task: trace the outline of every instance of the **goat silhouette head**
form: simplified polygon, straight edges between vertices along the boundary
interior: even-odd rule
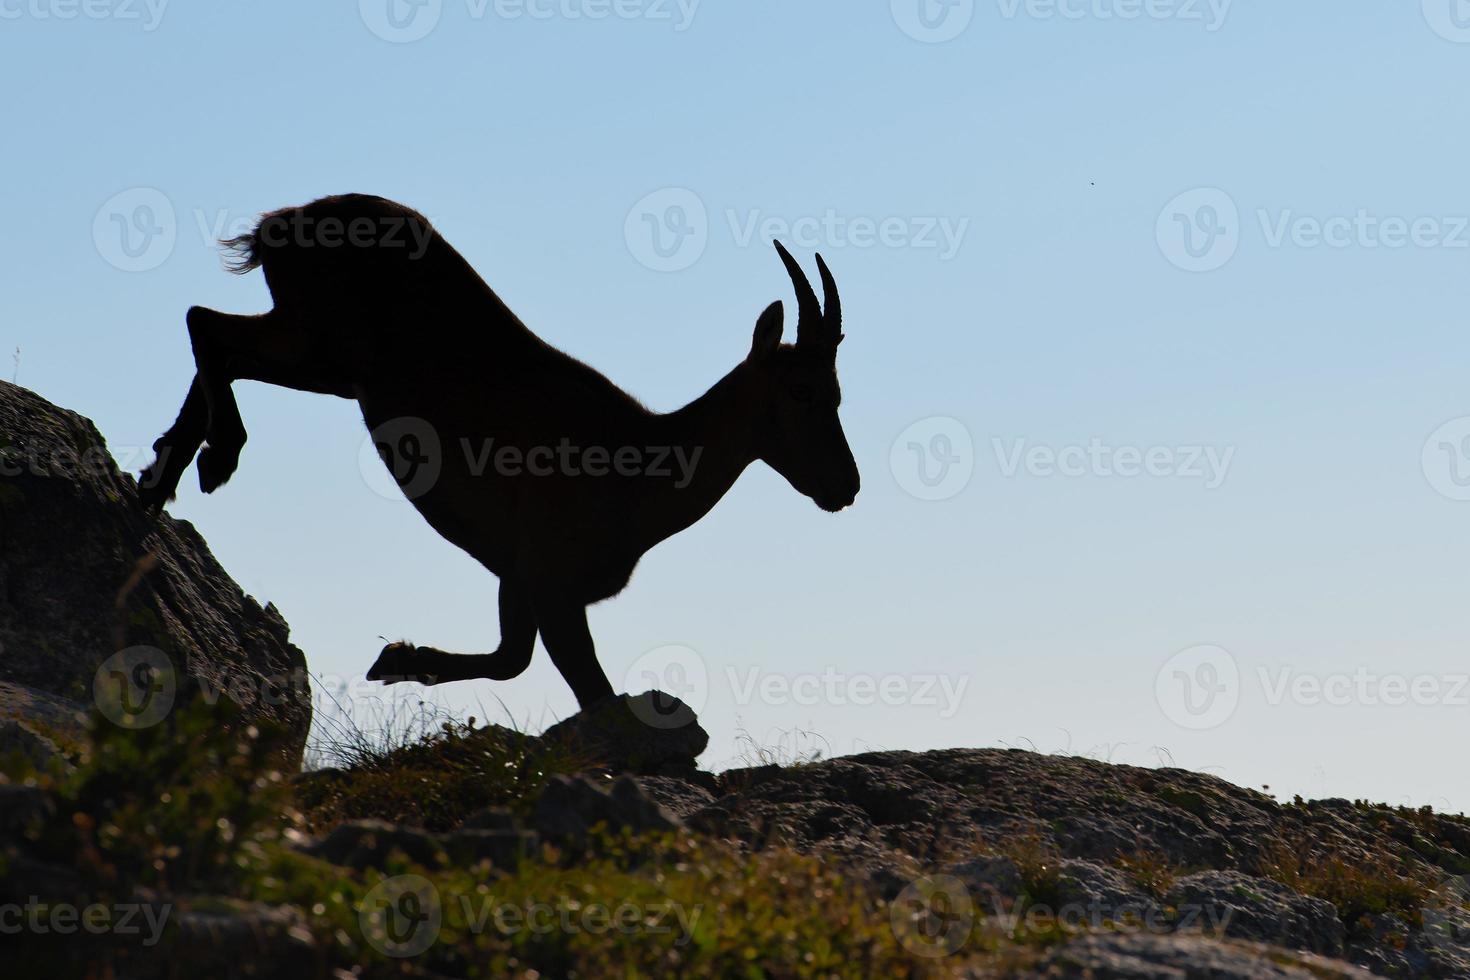
[[[796,344],[781,344],[785,307],[777,301],[758,320],[747,365],[763,380],[764,408],[756,423],[757,456],[778,472],[798,491],[829,512],[838,512],[854,502],[860,487],[859,473],[838,415],[841,394],[836,373],[836,352],[843,338],[841,304],[834,278],[820,255],[816,256],[825,295],[825,309],[796,259],[777,241],[776,246],[796,288],[799,313]]]

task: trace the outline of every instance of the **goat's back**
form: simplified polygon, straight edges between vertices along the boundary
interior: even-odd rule
[[[404,205],[373,195],[349,194],[322,198],[306,205],[286,208],[263,215],[253,232],[223,243],[235,257],[229,268],[240,274],[261,268],[276,299],[316,305],[324,299],[336,305],[350,305],[373,311],[401,307],[419,308],[488,292],[488,287],[422,214]]]

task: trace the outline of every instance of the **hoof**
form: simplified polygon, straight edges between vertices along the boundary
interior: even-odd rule
[[[174,497],[174,488],[164,486],[164,475],[159,464],[155,463],[137,476],[137,495],[140,503],[145,512],[155,515],[162,511],[163,507]]]
[[[422,682],[417,670],[418,648],[410,643],[399,642],[390,644],[383,649],[373,666],[369,669],[366,675],[367,680],[381,682],[389,685],[409,681]]]
[[[208,445],[200,452],[197,462],[200,490],[209,495],[228,481],[238,467],[241,447],[216,446]]]

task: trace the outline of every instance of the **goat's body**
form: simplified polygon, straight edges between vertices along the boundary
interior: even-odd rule
[[[493,654],[462,656],[398,644],[386,649],[369,677],[427,681],[513,676],[526,668],[537,629],[583,705],[611,694],[586,630],[585,606],[620,593],[647,549],[702,517],[759,454],[747,406],[761,396],[757,377],[743,364],[693,404],[673,414],[654,414],[594,369],[541,341],[516,317],[466,261],[416,211],[382,198],[348,194],[265,215],[254,233],[228,243],[239,255],[236,271],[262,268],[275,305],[261,317],[238,317],[195,308],[188,318],[200,372],[176,424],[159,442],[146,499],[161,506],[204,438],[210,443],[199,456],[200,484],[209,492],[229,478],[246,438],[228,382],[246,378],[355,399],[393,469],[399,435],[418,440],[407,452],[434,469],[424,485],[403,488],[430,526],[501,578],[502,647]],[[613,464],[619,453],[638,453],[644,465],[630,473]],[[649,455],[660,455],[662,468],[649,468]],[[583,460],[569,466],[562,447]]]
[[[345,227],[365,219],[380,227],[403,228],[400,245],[378,243],[367,249],[270,248],[257,230],[245,266],[262,268],[278,312],[304,325],[322,350],[358,352],[351,389],[370,431],[391,430],[400,419],[422,419],[439,441],[438,479],[411,500],[434,529],[500,577],[535,578],[549,558],[576,587],[572,597],[587,604],[611,597],[624,589],[641,555],[656,541],[639,541],[623,517],[629,504],[616,476],[602,477],[604,494],[564,493],[567,473],[505,472],[493,462],[496,453],[511,449],[522,459],[535,447],[621,447],[658,428],[657,417],[601,373],[535,337],[422,214],[382,198],[348,194],[265,216],[262,230],[273,220],[319,228],[331,220]],[[360,297],[357,309],[321,308],[312,299],[323,294]]]

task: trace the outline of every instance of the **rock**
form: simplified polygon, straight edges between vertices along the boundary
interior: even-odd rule
[[[29,907],[34,905],[33,899],[41,895],[51,902],[80,906],[88,904],[95,893],[95,882],[72,867],[39,860],[20,852],[14,845],[7,842],[7,846],[0,848],[0,862],[5,871],[0,876],[0,908]]]
[[[1054,911],[1070,916],[1082,916],[1086,921],[1100,923],[1138,921],[1152,921],[1160,912],[1158,904],[1133,886],[1122,872],[1112,867],[1075,859],[1059,861],[1058,901],[1062,908]]]
[[[1332,956],[1341,957],[1344,947],[1345,929],[1332,905],[1324,900],[1299,895],[1283,884],[1233,871],[1206,871],[1179,879],[1164,900],[1184,913],[1188,910],[1199,910],[1199,925],[1209,928],[1217,922],[1226,936],[1255,940]]]
[[[673,831],[682,828],[682,822],[654,801],[632,776],[620,776],[606,790],[586,776],[559,776],[550,778],[536,802],[530,822],[534,830],[551,842],[579,844],[586,840],[589,831],[600,824],[612,831],[630,829],[636,833]]]
[[[487,807],[465,819],[461,826],[465,830],[478,830],[511,831],[518,829],[512,810],[506,807]]]
[[[118,470],[96,428],[87,420],[14,385],[0,382],[0,680],[90,709],[97,693],[115,710],[121,703],[149,717],[196,694],[235,701],[250,722],[275,722],[285,733],[287,759],[298,765],[310,722],[310,695],[302,652],[289,643],[287,624],[272,606],[261,607],[228,577],[191,525],[162,514],[152,518],[139,507],[134,479]],[[130,680],[135,686],[130,703],[119,700]]]
[[[345,822],[337,826],[322,840],[313,842],[302,848],[305,853],[334,864],[359,870],[385,867],[389,857],[395,852],[401,853],[411,861],[427,867],[435,867],[448,862],[443,845],[438,836],[428,832],[375,820]]]
[[[54,762],[64,770],[72,769],[72,761],[84,753],[88,741],[87,716],[83,705],[40,690],[0,680],[0,758],[14,751],[27,758],[40,770]]]
[[[1234,942],[1220,942],[1197,936],[1136,933],[1089,934],[1073,940],[1050,953],[1031,977],[1072,978],[1079,980],[1370,980],[1372,974],[1346,963],[1329,960],[1309,954],[1291,954],[1265,945]]]
[[[715,801],[715,795],[703,785],[684,778],[664,776],[640,776],[637,780],[638,784],[650,798],[670,813],[681,819],[699,812]]]
[[[696,771],[695,759],[708,747],[709,736],[699,724],[692,709],[676,698],[659,692],[647,692],[637,696],[623,695],[581,712],[547,729],[540,737],[545,743],[562,745],[585,758],[590,765],[599,765],[616,772],[655,775],[693,775]]]
[[[473,829],[453,832],[443,836],[443,846],[452,863],[462,867],[472,867],[486,861],[496,868],[509,869],[516,867],[522,859],[534,855],[539,843],[537,835],[531,832],[515,829]]]
[[[58,744],[46,735],[18,720],[0,720],[0,760],[6,760],[17,755],[25,760],[38,771],[42,771],[54,765],[67,772],[75,768],[64,755]]]
[[[1004,856],[980,855],[951,866],[945,870],[945,874],[958,879],[966,886],[973,896],[988,895],[1006,898],[1013,898],[1019,895],[1022,889],[1021,877],[1013,859]]]
[[[172,902],[147,908],[138,916],[141,939],[129,944],[110,939],[117,948],[112,954],[120,975],[135,980],[161,980],[183,976],[229,979],[243,978],[277,978],[320,977],[322,956],[301,912],[288,906],[273,906],[212,897],[207,908],[177,908]],[[153,946],[148,943],[154,922],[165,922],[164,941]]]
[[[55,803],[46,792],[37,787],[0,783],[0,840],[9,840],[37,826],[52,817],[55,811]]]
[[[803,850],[822,844],[841,850],[859,842],[896,850],[931,865],[985,852],[975,844],[986,841],[995,849],[1007,841],[1038,834],[1062,856],[1109,865],[1145,850],[1156,854],[1171,867],[1243,867],[1281,841],[1283,832],[1305,821],[1268,798],[1208,776],[1177,770],[1151,770],[1081,759],[996,749],[954,749],[920,753],[898,751],[862,754],[771,771],[769,767],[720,777],[725,794],[698,816],[702,819],[718,813],[734,834],[750,841],[763,840],[779,827],[780,839]]]
[[[386,868],[395,852],[428,869],[448,865],[468,867],[487,861],[499,868],[512,868],[523,858],[533,853],[537,842],[534,834],[509,826],[490,829],[476,828],[440,834],[378,821],[350,821],[336,827],[323,839],[310,842],[299,848],[305,853],[328,862],[357,870]]]
[[[946,874],[958,879],[981,909],[1008,908],[1025,892],[1030,903],[1061,904],[1067,916],[1146,923],[1173,932],[1203,931],[1271,943],[1275,951],[1308,950],[1396,976],[1470,976],[1470,929],[1426,930],[1415,909],[1343,923],[1335,905],[1263,877],[1285,851],[1307,862],[1346,860],[1363,868],[1368,891],[1412,892],[1405,879],[1459,882],[1470,862],[1470,820],[1436,813],[1338,801],[1284,804],[1213,777],[1174,769],[1146,769],[1012,750],[958,749],[919,753],[882,751],[788,768],[766,767],[723,774],[718,782],[723,794],[699,809],[680,809],[680,816],[692,830],[737,840],[750,849],[780,846],[831,856],[890,900],[922,875]],[[1102,976],[1207,976],[1185,969],[1163,939],[1157,963],[1146,948],[1103,949],[1099,955],[1147,960]],[[1056,878],[1038,889],[1027,884],[1017,850],[1055,855]],[[1442,918],[1459,914],[1452,889]],[[1252,976],[1227,963],[1218,976]]]

